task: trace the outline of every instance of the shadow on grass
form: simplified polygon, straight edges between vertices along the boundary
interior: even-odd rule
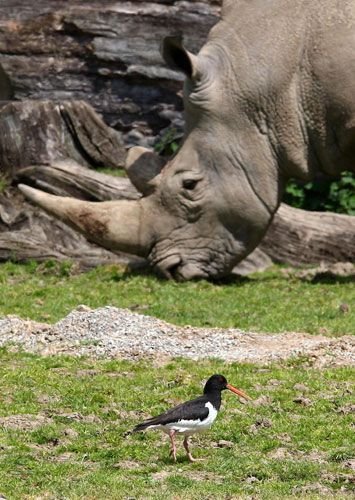
[[[151,267],[147,265],[138,267],[131,268],[127,267],[121,274],[112,274],[112,281],[127,281],[133,278],[140,277],[148,277],[153,278],[162,283],[166,283],[175,280],[170,280],[165,277],[154,272]],[[188,281],[191,282],[206,282],[211,283],[217,285],[233,285],[237,284],[250,283],[253,279],[249,277],[236,274],[230,274],[230,275],[217,279],[211,279],[199,278]]]
[[[307,281],[311,284],[320,284],[335,285],[340,284],[355,283],[355,276],[337,276],[327,273],[322,273],[315,276],[310,280],[301,280],[303,281]]]
[[[167,452],[166,456],[161,455],[159,459],[156,462],[158,465],[171,467],[173,470],[173,468],[178,466],[179,465],[193,465],[188,459],[186,455],[181,454],[177,454],[177,457],[176,462],[170,457]],[[202,462],[195,462],[198,463],[204,463]]]

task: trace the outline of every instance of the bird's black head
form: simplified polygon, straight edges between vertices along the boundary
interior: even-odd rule
[[[235,387],[228,383],[226,379],[223,375],[215,374],[208,379],[205,385],[204,390],[204,394],[214,394],[219,393],[218,397],[220,401],[220,395],[221,391],[227,389],[239,396],[245,399],[252,399],[243,391]]]
[[[223,375],[215,374],[214,373],[207,381],[204,388],[204,394],[208,394],[208,393],[221,391],[227,389],[227,380]]]

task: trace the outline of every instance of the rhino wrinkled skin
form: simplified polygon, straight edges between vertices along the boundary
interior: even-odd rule
[[[285,184],[289,178],[312,179],[317,170],[335,175],[343,170],[355,170],[355,0],[224,0],[221,19],[213,29],[198,56],[185,51],[180,38],[168,37],[162,45],[163,56],[170,66],[185,73],[184,99],[186,118],[186,130],[184,142],[174,158],[163,167],[151,168],[145,179],[144,162],[133,152],[135,170],[141,169],[139,183],[143,198],[138,201],[115,201],[96,203],[56,197],[23,185],[24,193],[43,208],[79,229],[90,239],[109,249],[126,251],[148,258],[152,265],[166,276],[179,279],[216,278],[228,274],[235,265],[256,247],[265,233],[279,205]]]

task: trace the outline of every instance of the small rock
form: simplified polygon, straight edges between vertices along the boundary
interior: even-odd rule
[[[143,138],[144,140],[144,135],[139,131],[134,129],[128,132],[127,137],[128,140],[133,143],[139,143]]]
[[[326,463],[327,461],[327,454],[324,452],[322,452],[317,450],[313,450],[306,455],[303,457],[306,459],[316,463]]]
[[[355,471],[355,459],[350,459],[348,460],[347,460],[343,462],[343,466],[352,470]]]
[[[53,458],[53,460],[60,462],[65,462],[72,461],[76,456],[77,455],[73,452],[65,452]]]
[[[75,309],[74,311],[79,312],[90,312],[92,309],[88,306],[84,304],[79,304]]]
[[[125,461],[121,461],[113,465],[114,469],[115,468],[126,470],[134,470],[140,468],[140,464],[139,463],[134,461],[124,460]]]
[[[151,476],[151,478],[155,481],[162,481],[169,477],[170,473],[166,471],[158,471],[160,472],[153,473]]]
[[[331,489],[325,486],[320,483],[316,483],[312,484],[296,487],[293,489],[293,493],[297,495],[302,495],[310,493],[314,494],[315,493],[321,495],[328,495],[331,493]]]
[[[254,424],[250,426],[249,431],[250,432],[254,434],[258,432],[259,430],[264,428],[268,428],[272,427],[272,422],[270,419],[266,418],[260,418],[259,420],[258,418]]]
[[[306,398],[302,396],[301,396],[293,399],[293,402],[302,406],[309,406],[313,403],[312,402],[309,398]]]
[[[326,472],[321,475],[322,479],[328,482],[333,484],[341,482],[347,484],[355,484],[355,479],[354,474],[340,473],[332,473]]]
[[[339,311],[344,314],[349,313],[350,309],[350,308],[349,304],[345,303],[341,303],[339,306]]]
[[[263,395],[258,398],[250,402],[251,406],[255,407],[264,406],[268,406],[270,405],[272,401],[270,397],[265,395]]]
[[[296,383],[293,387],[294,390],[304,393],[304,392],[308,392],[309,390],[309,388],[305,385],[301,383]]]
[[[74,439],[78,437],[79,433],[75,430],[71,428],[68,428],[64,430],[64,435],[69,438],[72,439]]]
[[[283,434],[279,434],[277,437],[280,441],[286,443],[290,443],[292,440],[289,434],[285,433],[281,433]]]
[[[234,443],[230,441],[221,439],[217,442],[217,446],[220,448],[232,448],[234,447]]]
[[[53,396],[45,394],[42,394],[37,397],[37,401],[42,404],[46,404],[55,403],[60,401],[60,398],[56,396]]]
[[[270,379],[268,383],[269,383],[269,385],[273,386],[277,386],[281,385],[282,382],[280,380],[276,379]]]
[[[272,459],[279,460],[289,459],[293,458],[293,454],[286,448],[285,447],[281,447],[276,449],[275,449],[268,453],[268,457]]]
[[[101,373],[100,370],[94,369],[81,369],[83,370],[78,370],[76,373],[77,376],[82,377],[93,377]]]
[[[75,412],[71,413],[59,413],[58,416],[64,418],[69,419],[67,420],[82,421],[83,419],[83,415],[78,412]]]
[[[250,476],[245,479],[245,481],[246,483],[251,484],[261,481],[256,477],[254,476]]]
[[[337,409],[336,412],[342,414],[350,414],[355,413],[355,404],[347,404],[349,405],[345,405]]]
[[[128,306],[128,310],[129,309],[133,311],[141,311],[148,310],[150,307],[150,305],[146,304],[135,304]]]

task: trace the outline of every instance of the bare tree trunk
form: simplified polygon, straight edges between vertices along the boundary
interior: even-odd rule
[[[75,196],[94,200],[123,198],[128,199],[135,199],[140,196],[136,189],[127,181],[121,184],[118,178],[96,172],[87,167],[104,166],[122,168],[126,152],[119,133],[105,124],[89,105],[84,102],[63,102],[59,104],[49,101],[24,101],[5,105],[0,111],[0,173],[8,185],[22,181],[61,195]],[[88,267],[105,263],[129,263],[133,266],[142,265],[142,260],[122,253],[115,254],[90,243],[83,237],[61,222],[50,217],[42,211],[26,202],[16,189],[8,187],[0,196],[0,261],[10,260],[25,261],[30,259],[40,261],[48,259],[63,260],[69,259],[77,261],[81,266]]]
[[[89,105],[83,101],[75,102],[64,101],[57,104],[51,101],[21,101],[7,104],[0,109],[0,172],[7,177],[13,178],[16,174],[17,170],[27,166],[39,164],[45,165],[58,160],[71,158],[80,164],[93,167],[101,166],[119,168],[123,167],[126,154],[126,150],[119,132],[107,126]]]

